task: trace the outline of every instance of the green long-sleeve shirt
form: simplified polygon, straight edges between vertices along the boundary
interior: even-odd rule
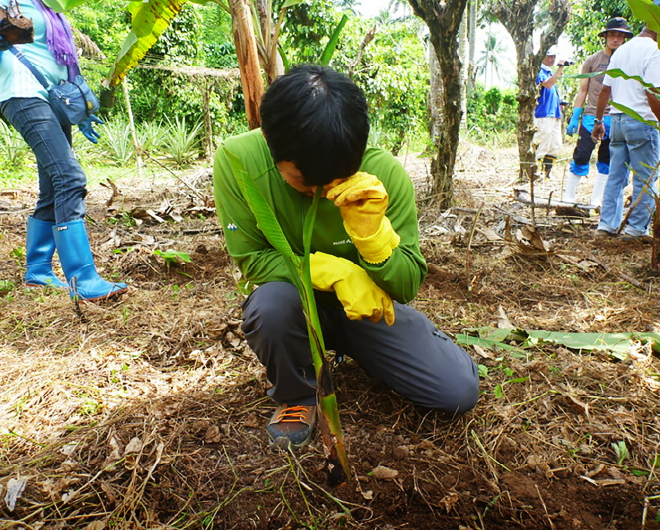
[[[322,199],[318,209],[312,238],[311,252],[318,251],[350,260],[365,269],[371,278],[395,300],[405,303],[414,298],[427,272],[426,263],[420,251],[414,189],[407,173],[390,153],[376,148],[370,148],[365,151],[360,170],[376,176],[384,185],[389,195],[389,204],[386,214],[402,242],[385,262],[378,264],[369,264],[362,259],[345,230],[339,209],[330,200]],[[228,251],[247,280],[257,285],[275,281],[291,281],[283,256],[271,246],[258,226],[255,218],[245,200],[222,145],[216,153],[214,167],[214,183],[216,207],[224,232]],[[274,212],[288,241],[295,253],[303,256],[303,222],[313,199],[297,191],[285,182],[275,165],[260,129],[224,140],[224,147],[239,158]]]

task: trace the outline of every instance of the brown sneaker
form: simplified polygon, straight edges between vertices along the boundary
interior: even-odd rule
[[[637,236],[631,234],[623,233],[618,236],[620,240],[633,242],[631,241],[640,242],[646,244],[653,244],[653,237],[649,235],[645,235]]]
[[[267,431],[271,439],[270,443],[271,447],[278,447],[282,449],[288,449],[289,447],[298,448],[302,447],[309,442],[316,426],[316,406],[302,406],[304,405],[291,406],[284,404],[277,407],[267,426]]]

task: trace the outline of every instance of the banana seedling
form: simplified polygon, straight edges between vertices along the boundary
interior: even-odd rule
[[[155,250],[154,249],[153,254],[161,258],[165,261],[167,268],[169,269],[171,265],[180,263],[181,262],[187,263],[191,262],[191,258],[187,253],[176,251],[172,249],[165,250],[167,251]]]
[[[225,152],[236,176],[243,195],[260,228],[271,245],[284,256],[293,283],[299,292],[306,319],[313,362],[316,374],[319,411],[319,426],[326,451],[327,468],[330,485],[338,485],[349,479],[350,469],[344,443],[334,387],[325,353],[325,347],[311,279],[309,255],[315,218],[323,187],[318,186],[313,201],[306,215],[303,231],[304,256],[299,256],[294,253],[281,228],[273,211],[238,158],[225,148]]]

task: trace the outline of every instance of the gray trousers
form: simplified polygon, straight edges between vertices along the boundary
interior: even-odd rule
[[[343,310],[317,302],[326,348],[352,358],[371,376],[381,381],[395,391],[421,406],[440,410],[449,415],[461,414],[473,408],[477,402],[479,380],[477,367],[469,355],[434,326],[432,322],[421,313],[406,305],[395,302],[395,324],[389,327],[383,320],[375,324],[368,320],[354,321],[347,318]],[[298,291],[293,285],[283,282],[271,282],[257,288],[243,304],[243,329],[248,343],[266,369],[268,379],[274,386],[267,392],[277,404],[302,405],[316,405],[316,385],[306,324]]]

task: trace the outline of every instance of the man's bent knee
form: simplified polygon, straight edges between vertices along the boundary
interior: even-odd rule
[[[422,406],[439,410],[450,416],[460,415],[474,408],[478,400],[479,394],[479,381],[478,368],[467,352],[453,342],[442,332],[437,330],[433,333],[441,340],[442,354],[438,357],[438,361],[428,369],[426,376],[421,380],[423,388],[418,388],[417,397],[413,401]]]
[[[243,331],[246,332],[257,328],[262,331],[276,333],[291,324],[290,318],[298,316],[302,317],[302,308],[299,294],[294,285],[284,282],[271,282],[258,287],[243,304]]]
[[[446,388],[430,389],[421,406],[438,410],[452,417],[460,415],[467,412],[475,407],[477,403],[479,395],[479,384],[478,375],[464,374],[450,389]]]

